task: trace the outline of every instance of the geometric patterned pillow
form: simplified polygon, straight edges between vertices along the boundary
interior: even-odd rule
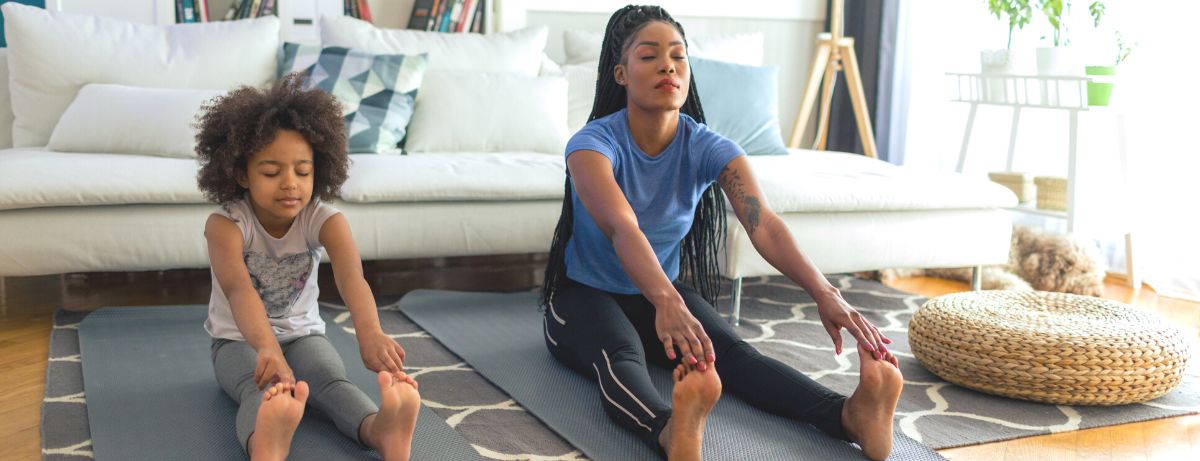
[[[376,55],[341,47],[322,48],[286,42],[279,56],[279,76],[292,72],[303,72],[308,78],[308,85],[330,93],[341,103],[348,134],[349,153],[397,152],[400,144],[404,139],[414,108],[417,91],[420,86],[427,64],[427,55]]]

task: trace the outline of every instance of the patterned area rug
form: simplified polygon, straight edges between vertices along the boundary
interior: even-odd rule
[[[946,448],[1200,412],[1200,374],[1195,362],[1183,384],[1170,394],[1151,402],[1117,407],[1078,407],[1038,404],[987,395],[946,383],[922,368],[909,352],[905,328],[913,312],[926,300],[922,297],[849,276],[833,276],[829,279],[841,290],[846,299],[895,341],[892,348],[900,359],[906,382],[896,417],[898,430],[934,448]],[[381,319],[385,331],[401,342],[407,352],[407,370],[421,382],[423,403],[443,417],[486,458],[498,460],[581,460],[585,457],[439,343],[388,304],[381,303]],[[838,392],[850,394],[857,382],[857,355],[848,338],[843,356],[834,356],[831,342],[819,323],[810,297],[793,284],[779,277],[745,280],[740,334],[762,351],[797,368]],[[76,330],[85,313],[57,312],[51,342],[42,425],[43,453],[47,460],[92,458]],[[354,333],[349,315],[340,305],[323,304],[321,308],[334,310],[335,322],[327,328],[342,328]]]

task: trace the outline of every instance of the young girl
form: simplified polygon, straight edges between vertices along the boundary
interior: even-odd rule
[[[595,98],[589,123],[571,138],[566,149],[568,176],[562,214],[552,245],[542,294],[545,342],[556,359],[598,383],[600,399],[610,417],[674,460],[699,460],[706,418],[724,388],[764,411],[807,422],[837,438],[857,442],[869,459],[882,460],[891,451],[893,415],[903,383],[896,360],[884,345],[891,342],[847,302],[799,250],[785,225],[770,209],[739,146],[707,128],[689,66],[683,28],[659,7],[630,5],[612,14],[603,39]],[[762,354],[741,339],[713,308],[720,282],[717,267],[719,245],[724,241],[725,196],[756,248],[766,260],[813,296],[822,322],[840,354],[843,327],[857,339],[860,358],[860,383],[851,397],[839,395],[784,364]],[[646,371],[647,362],[675,369],[671,402],[659,397]]]
[[[213,338],[211,350],[216,377],[223,390],[239,404],[235,433],[252,460],[284,460],[306,405],[310,403],[331,419],[343,434],[381,453],[386,460],[407,460],[420,401],[416,382],[402,372],[405,350],[381,330],[373,296],[362,274],[361,262],[346,219],[339,211],[321,202],[334,199],[348,172],[347,139],[339,102],[320,90],[305,90],[302,76],[293,73],[265,91],[244,86],[210,103],[200,117],[197,150],[202,166],[197,181],[206,198],[221,205],[208,219],[204,230],[211,262],[213,286],[205,329]],[[382,403],[379,409],[363,392],[347,380],[344,364],[324,334],[325,325],[319,315],[317,275],[323,249],[328,251],[339,292],[351,312],[364,366],[377,373]]]

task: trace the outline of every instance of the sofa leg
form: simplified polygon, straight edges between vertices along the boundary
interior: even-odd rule
[[[982,266],[974,266],[972,269],[971,287],[972,291],[982,291]]]
[[[734,326],[738,326],[740,322],[740,309],[742,289],[742,281],[744,280],[740,277],[733,280],[731,297],[732,301],[732,312],[729,321]]]

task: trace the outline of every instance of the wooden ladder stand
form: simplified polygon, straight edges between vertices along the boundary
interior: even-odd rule
[[[810,75],[806,84],[799,113],[789,143],[789,147],[798,148],[812,112],[818,89],[820,87],[822,101],[814,143],[814,150],[826,150],[831,103],[838,71],[844,71],[854,112],[859,135],[865,155],[871,158],[877,158],[876,145],[854,48],[854,38],[842,36],[843,0],[833,0],[832,5],[830,33],[822,33],[818,35],[817,44]]]

